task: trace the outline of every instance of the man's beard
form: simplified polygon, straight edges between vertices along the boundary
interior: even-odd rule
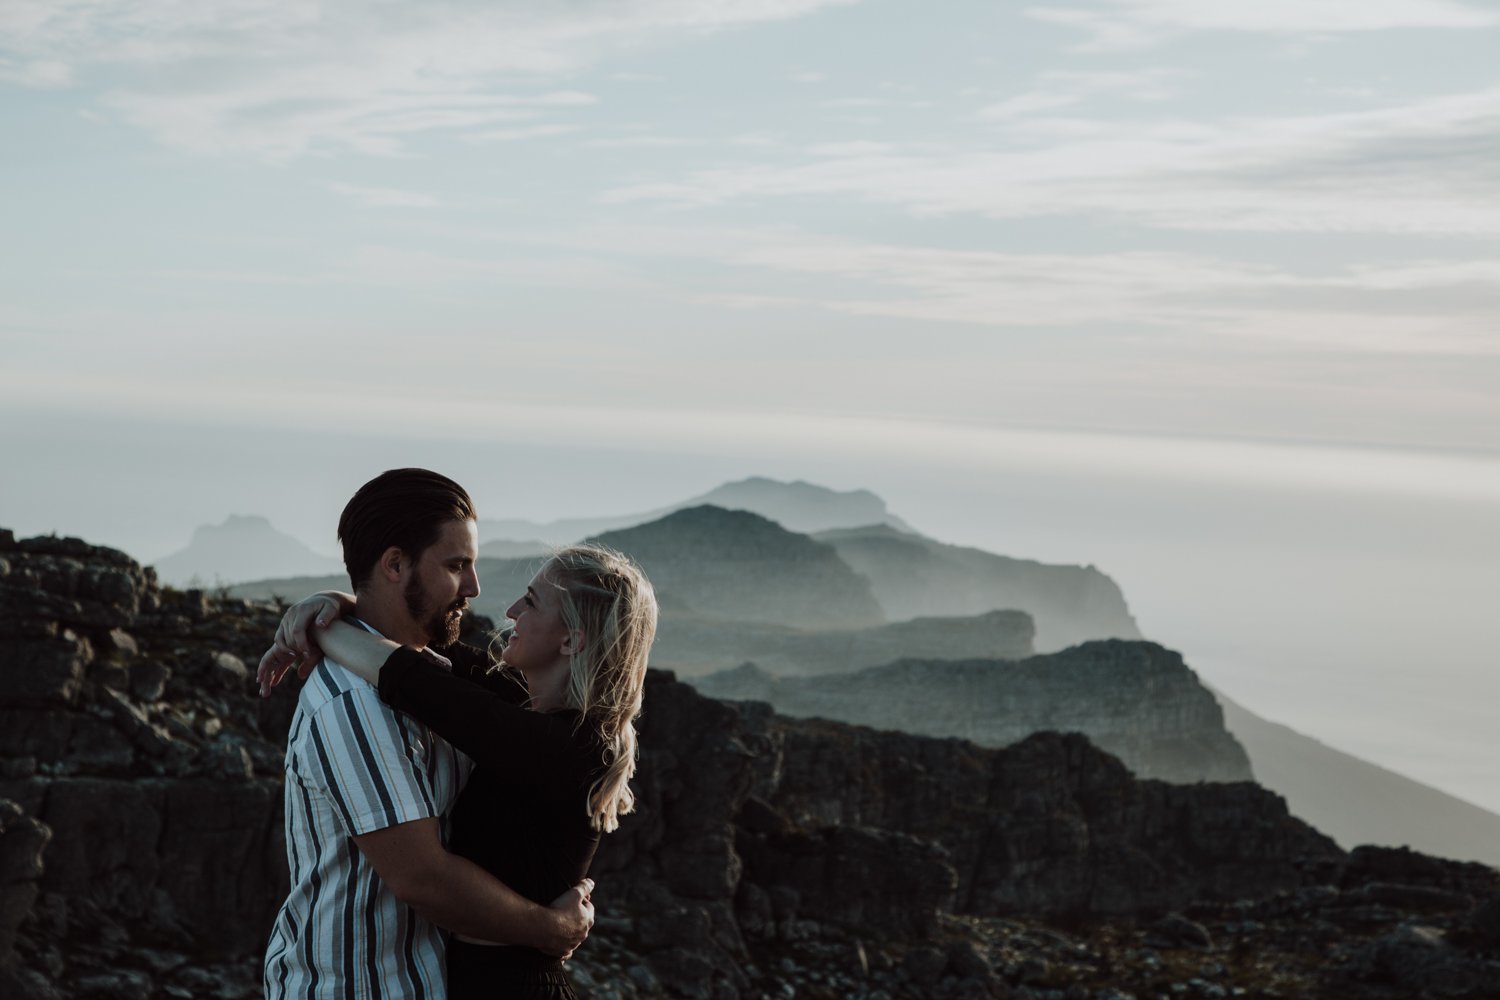
[[[407,609],[412,618],[427,635],[429,644],[437,646],[447,646],[457,641],[460,633],[462,614],[467,605],[467,600],[462,600],[440,609],[428,600],[415,576],[409,580],[403,595]]]

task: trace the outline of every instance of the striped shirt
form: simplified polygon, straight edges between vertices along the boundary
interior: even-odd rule
[[[326,658],[311,674],[301,692],[289,732],[284,785],[285,831],[292,890],[276,918],[266,955],[264,985],[266,998],[441,998],[445,997],[443,932],[395,897],[351,838],[413,820],[438,817],[444,844],[449,840],[447,815],[473,764],[423,724],[384,705],[374,687]]]

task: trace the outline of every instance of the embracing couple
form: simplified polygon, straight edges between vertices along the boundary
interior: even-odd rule
[[[638,568],[620,553],[586,544],[562,549],[548,558],[506,614],[515,624],[489,651],[457,642],[462,612],[478,591],[476,514],[467,492],[448,478],[419,468],[388,471],[363,486],[346,505],[337,528],[354,594],[316,594],[289,609],[259,668],[262,695],[294,667],[305,679],[289,732],[283,792],[291,892],[278,914],[265,958],[266,997],[572,998],[562,961],[584,940],[594,920],[588,871],[601,833],[613,831],[634,802],[628,783],[636,765],[635,729],[658,612],[652,588]]]

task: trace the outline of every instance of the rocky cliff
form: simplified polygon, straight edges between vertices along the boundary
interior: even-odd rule
[[[876,524],[857,528],[841,528],[820,533],[815,537],[833,547],[844,561],[869,580],[876,598],[891,621],[934,615],[971,615],[997,609],[1019,609],[1031,615],[1036,624],[1036,645],[1040,651],[1054,651],[1092,639],[1142,637],[1117,584],[1094,566],[1056,565],[998,555],[978,549],[946,544],[893,526]]]
[[[266,933],[286,871],[280,825],[280,752],[263,735],[245,660],[258,653],[277,616],[273,609],[209,602],[202,593],[159,590],[153,576],[121,553],[69,539],[41,538],[18,542],[0,531],[0,799],[6,800],[5,849],[39,842],[28,823],[51,830],[50,844],[24,864],[30,888],[17,894],[7,885],[2,924],[12,923],[33,982],[56,982],[67,993],[130,991],[151,984],[194,990],[203,975],[230,990],[255,988],[255,941]]]
[[[1219,703],[1178,654],[1153,643],[1112,640],[1087,643],[1058,653],[1013,660],[904,660],[839,676],[777,677],[753,664],[691,681],[702,692],[717,697],[768,701],[782,714],[801,718],[819,717],[942,737],[956,737],[991,747],[1009,745],[1039,731],[1078,732],[1120,759],[1138,776],[1178,782],[1251,780],[1251,766],[1244,749],[1227,730]]]
[[[601,998],[779,996],[897,998],[1106,996],[1109,989],[1182,993],[1193,982],[1287,996],[1414,996],[1428,986],[1495,982],[1500,908],[1493,871],[1408,854],[1347,854],[1286,812],[1281,800],[1249,784],[1177,786],[1141,781],[1081,737],[1043,733],[1006,749],[775,716],[767,705],[717,702],[657,671],[649,679],[637,812],[607,841],[598,859],[600,924],[572,967],[585,992]],[[279,785],[282,742],[294,697],[288,688],[261,702],[247,673],[278,616],[275,608],[159,589],[150,574],[119,553],[60,538],[19,541],[0,531],[0,997],[254,997],[268,923],[286,888]]]

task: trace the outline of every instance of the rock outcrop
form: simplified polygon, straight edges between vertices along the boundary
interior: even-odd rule
[[[258,654],[277,617],[274,609],[211,601],[203,593],[160,590],[152,574],[121,553],[71,539],[41,538],[19,541],[0,531],[0,798],[10,802],[3,844],[35,844],[40,827],[52,831],[29,890],[6,889],[5,921],[28,892],[33,898],[16,930],[31,992],[50,982],[65,993],[127,991],[144,982],[187,989],[202,976],[252,990],[258,979],[252,958],[284,891],[285,865],[281,835],[280,752],[263,734],[246,660]],[[266,718],[273,731],[287,720]]]
[[[585,993],[601,998],[809,996],[907,998],[1098,996],[1105,986],[1166,992],[1195,978],[1224,991],[1274,975],[1283,996],[1417,996],[1429,983],[1492,983],[1499,908],[1494,872],[1409,854],[1347,855],[1286,812],[1281,800],[1250,784],[1179,786],[1135,780],[1119,762],[1078,736],[1042,734],[1006,749],[776,716],[766,704],[716,702],[662,672],[651,673],[643,722],[638,808],[605,843],[597,862],[599,926],[571,966]],[[279,616],[274,607],[157,588],[153,576],[119,553],[64,538],[17,540],[0,531],[0,994],[8,998],[256,997],[268,924],[286,889],[280,798],[281,745],[295,698],[289,688],[264,702],[255,697],[249,670]]]
[[[989,747],[1009,745],[1040,731],[1078,732],[1122,760],[1137,776],[1177,782],[1252,780],[1250,762],[1243,748],[1226,729],[1218,702],[1178,654],[1152,642],[1095,641],[1057,653],[1016,660],[906,660],[838,676],[777,677],[753,664],[691,681],[702,692],[716,697],[768,701],[782,714],[800,718],[817,717],[934,736],[962,738]]]

